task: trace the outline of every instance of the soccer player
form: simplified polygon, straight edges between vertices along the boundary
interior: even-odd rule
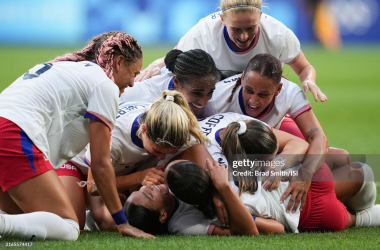
[[[216,63],[217,68],[223,72],[225,76],[230,76],[235,73],[241,73],[245,68],[249,60],[255,55],[261,53],[269,53],[278,58],[281,62],[289,65],[299,77],[305,92],[311,91],[316,102],[318,98],[323,102],[328,99],[321,91],[315,82],[316,78],[316,73],[314,68],[307,60],[300,48],[300,44],[294,33],[280,22],[266,14],[262,14],[261,8],[262,4],[262,0],[221,0],[221,12],[214,13],[201,20],[181,38],[176,48],[184,51],[192,49],[202,49],[211,55]],[[155,75],[159,74],[161,68],[165,65],[163,58],[159,58],[147,67],[135,81],[141,81]]]
[[[51,62],[37,65],[24,74],[0,94],[0,209],[8,214],[0,214],[0,235],[4,238],[10,237],[15,238],[29,239],[77,240],[79,233],[78,219],[62,184],[54,170],[60,167],[83,149],[91,141],[93,176],[120,233],[138,237],[152,237],[129,225],[125,217],[116,191],[114,175],[109,156],[110,138],[118,110],[119,97],[126,87],[133,86],[135,77],[142,68],[142,50],[133,37],[123,32],[108,32],[96,37],[81,51],[59,57]]]
[[[214,234],[219,235],[242,234],[255,235],[259,232],[264,234],[271,233],[309,231],[338,231],[354,226],[359,227],[380,226],[380,206],[372,204],[369,208],[353,213],[349,213],[342,203],[336,198],[332,173],[328,167],[324,165],[313,177],[311,185],[307,194],[306,203],[302,210],[297,210],[292,213],[286,208],[291,199],[285,199],[289,182],[282,182],[278,189],[270,191],[261,188],[261,177],[250,177],[244,180],[239,180],[239,188],[235,192],[240,193],[243,203],[250,214],[256,216],[255,222],[245,216],[238,228],[236,220],[245,213],[238,202],[235,212],[229,204],[231,200],[223,193],[228,187],[221,189],[218,182],[221,178],[228,179],[222,175],[223,168],[218,167],[219,163],[215,161],[214,168],[209,168],[211,181],[207,174],[201,167],[195,167],[192,163],[181,161],[169,165],[165,171],[166,179],[170,189],[177,198],[186,204],[179,202],[176,206],[176,199],[167,195],[164,186],[148,187],[132,194],[125,206],[125,210],[130,223],[143,230],[150,230],[143,221],[148,220],[159,233],[163,228],[159,223],[168,227],[169,232],[181,234],[199,235]],[[223,154],[236,154],[249,158],[249,154],[266,154],[266,161],[277,160],[274,156],[278,150],[278,143],[276,137],[267,125],[256,120],[250,120],[230,123],[225,130],[221,130],[212,125],[209,126],[216,129],[208,137],[219,137]],[[210,210],[211,198],[215,189],[220,192],[226,205],[231,220],[230,229],[222,227],[218,221],[212,220],[207,220]],[[213,117],[205,120],[205,124],[210,124],[218,118]],[[230,169],[234,164],[229,157],[228,162]],[[195,205],[202,213],[196,211],[191,205]],[[258,232],[249,231],[257,227]],[[234,231],[241,228],[246,231]],[[302,175],[302,168],[298,172]],[[210,184],[212,180],[215,185]]]
[[[116,176],[116,185],[119,193],[124,193],[131,189],[138,188],[142,185],[164,183],[163,174],[162,170],[155,167],[160,159],[159,166],[164,164],[171,159],[188,148],[198,143],[204,144],[207,140],[206,136],[202,132],[199,128],[196,118],[192,113],[186,100],[179,92],[166,90],[162,94],[162,98],[151,104],[141,102],[139,103],[124,103],[120,105],[115,127],[112,132],[112,143],[110,153],[111,160]],[[112,220],[111,214],[107,211],[100,197],[90,198],[90,209],[95,220],[100,230],[117,230]],[[91,166],[92,153],[88,150],[85,155],[85,161]],[[78,165],[84,159],[76,160],[75,161]],[[91,184],[88,188],[90,193],[93,187]]]
[[[216,91],[205,109],[206,115],[210,115],[225,112],[234,112],[250,116],[263,121],[273,127],[305,139],[310,145],[305,163],[307,167],[310,178],[313,176],[326,160],[334,163],[339,166],[344,166],[350,164],[347,151],[333,148],[329,148],[328,142],[318,121],[311,108],[311,106],[305,95],[297,85],[282,77],[282,69],[281,62],[276,58],[269,54],[259,54],[251,59],[242,75],[236,75],[217,83]],[[286,117],[287,113],[291,117]]]
[[[168,53],[165,58],[166,67],[170,72],[136,83],[134,87],[126,90],[121,96],[120,101],[124,102],[137,101],[144,101],[153,102],[161,97],[163,90],[176,90],[185,96],[193,113],[197,116],[202,112],[201,108],[205,107],[208,101],[212,96],[217,81],[219,81],[219,73],[211,56],[200,48],[183,52],[179,50],[173,50]]]

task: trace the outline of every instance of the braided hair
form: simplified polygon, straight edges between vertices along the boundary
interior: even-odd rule
[[[258,54],[252,58],[249,62],[245,70],[245,75],[246,75],[251,71],[258,73],[261,76],[267,77],[273,80],[273,83],[277,86],[280,84],[282,75],[282,66],[281,61],[280,61],[275,57],[270,54]],[[228,97],[228,102],[232,102],[233,95],[238,87],[243,84],[240,82],[244,79],[239,78],[236,82],[236,83],[233,89],[229,98]]]
[[[217,69],[213,59],[208,53],[200,49],[196,49],[183,52],[180,50],[174,49],[168,52],[164,60],[167,68],[176,75],[181,85],[186,84],[191,84],[195,79],[200,80],[207,77],[211,76],[215,78],[215,81],[219,81],[220,77],[220,73]]]
[[[135,63],[138,59],[142,58],[142,51],[136,40],[132,36],[127,34],[124,32],[111,31],[113,32],[107,32],[95,37],[82,51],[75,52],[71,54],[66,54],[62,56],[57,57],[50,62],[73,61],[73,62],[88,61],[95,61],[105,72],[110,79],[113,80],[113,70],[112,65],[114,56],[123,55],[125,59],[128,63]]]

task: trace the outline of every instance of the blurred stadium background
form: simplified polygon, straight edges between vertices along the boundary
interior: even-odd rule
[[[322,1],[290,0],[266,0],[262,11],[281,21],[295,33],[301,42],[302,49],[309,61],[317,70],[317,84],[330,99],[325,103],[314,102],[310,93],[307,95],[322,126],[331,146],[343,148],[354,154],[376,155],[371,165],[379,182],[380,179],[379,163],[380,147],[380,78],[379,74],[380,58],[380,0],[330,0]],[[107,31],[122,30],[134,36],[143,48],[144,54],[144,68],[154,60],[165,55],[198,20],[218,10],[219,0],[64,0],[0,0],[0,92],[35,64],[48,61],[59,55],[81,49],[94,36]],[[290,240],[296,245],[311,248],[317,240],[321,247],[342,247],[340,238],[351,241],[345,247],[359,246],[363,237],[370,238],[373,247],[380,243],[378,235],[379,230],[371,231],[355,229],[343,234],[317,235],[310,238],[305,235],[297,237],[275,236],[271,238],[272,246],[264,237],[255,242],[260,246],[265,247],[270,246],[284,249],[283,240]],[[172,247],[190,248],[195,246],[192,238],[182,238],[181,243],[158,240],[145,246],[158,249]],[[214,240],[205,240],[198,247],[210,247],[210,241],[217,248],[229,246],[236,248],[235,241],[243,248],[250,244],[237,239],[224,241]],[[95,249],[99,247],[98,241],[110,242],[113,236],[96,234],[96,237],[80,238],[84,247]],[[299,84],[298,78],[289,67],[285,66],[284,75]],[[76,243],[59,243],[62,248],[68,246],[77,247]],[[43,243],[47,247],[56,247],[58,243]]]
[[[379,111],[380,107],[380,77],[378,73],[380,60],[380,0],[330,0],[326,1],[284,0],[266,0],[264,4],[263,12],[273,16],[292,29],[299,39],[307,58],[317,70],[317,83],[330,99],[325,103],[316,103],[310,98],[314,111],[317,115],[332,146],[344,148],[352,153],[373,154],[380,153]],[[44,62],[64,53],[71,52],[81,48],[94,36],[110,30],[123,30],[135,37],[144,50],[144,68],[155,59],[165,55],[191,27],[197,23],[201,18],[218,10],[219,0],[68,0],[64,1],[52,0],[0,0],[0,7],[0,91],[37,63]],[[295,82],[299,83],[292,70],[285,65],[284,74]],[[319,43],[316,37],[320,38],[328,48],[331,43],[333,47],[328,50]],[[317,6],[324,2],[324,9]]]

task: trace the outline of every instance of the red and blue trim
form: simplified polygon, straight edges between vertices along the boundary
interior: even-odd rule
[[[215,134],[215,139],[220,146],[221,146],[221,140],[220,135],[219,135],[222,130],[226,128],[222,128],[218,130],[217,130]]]
[[[33,143],[22,129],[20,129],[20,135],[22,152],[27,156],[32,169],[34,173],[35,174],[36,174],[34,162]]]
[[[84,118],[87,118],[96,120],[105,124],[110,130],[111,132],[113,129],[113,125],[107,118],[103,117],[100,115],[93,112],[87,111],[85,115],[84,114]]]
[[[138,139],[136,133],[139,125],[138,121],[143,114],[141,114],[137,116],[134,121],[132,125],[131,134],[131,138],[133,143],[137,146],[143,149],[144,149],[143,145]]]
[[[172,78],[169,83],[168,88],[168,90],[175,90],[173,78]]]
[[[310,104],[308,104],[304,106],[295,112],[291,115],[291,118],[294,120],[300,115],[306,112],[307,111],[311,110],[312,108]]]

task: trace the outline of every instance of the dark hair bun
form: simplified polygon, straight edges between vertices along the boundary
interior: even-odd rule
[[[166,54],[164,61],[166,65],[166,66],[170,71],[174,73],[174,69],[176,61],[179,55],[183,53],[183,51],[175,49],[174,49],[170,51]]]

